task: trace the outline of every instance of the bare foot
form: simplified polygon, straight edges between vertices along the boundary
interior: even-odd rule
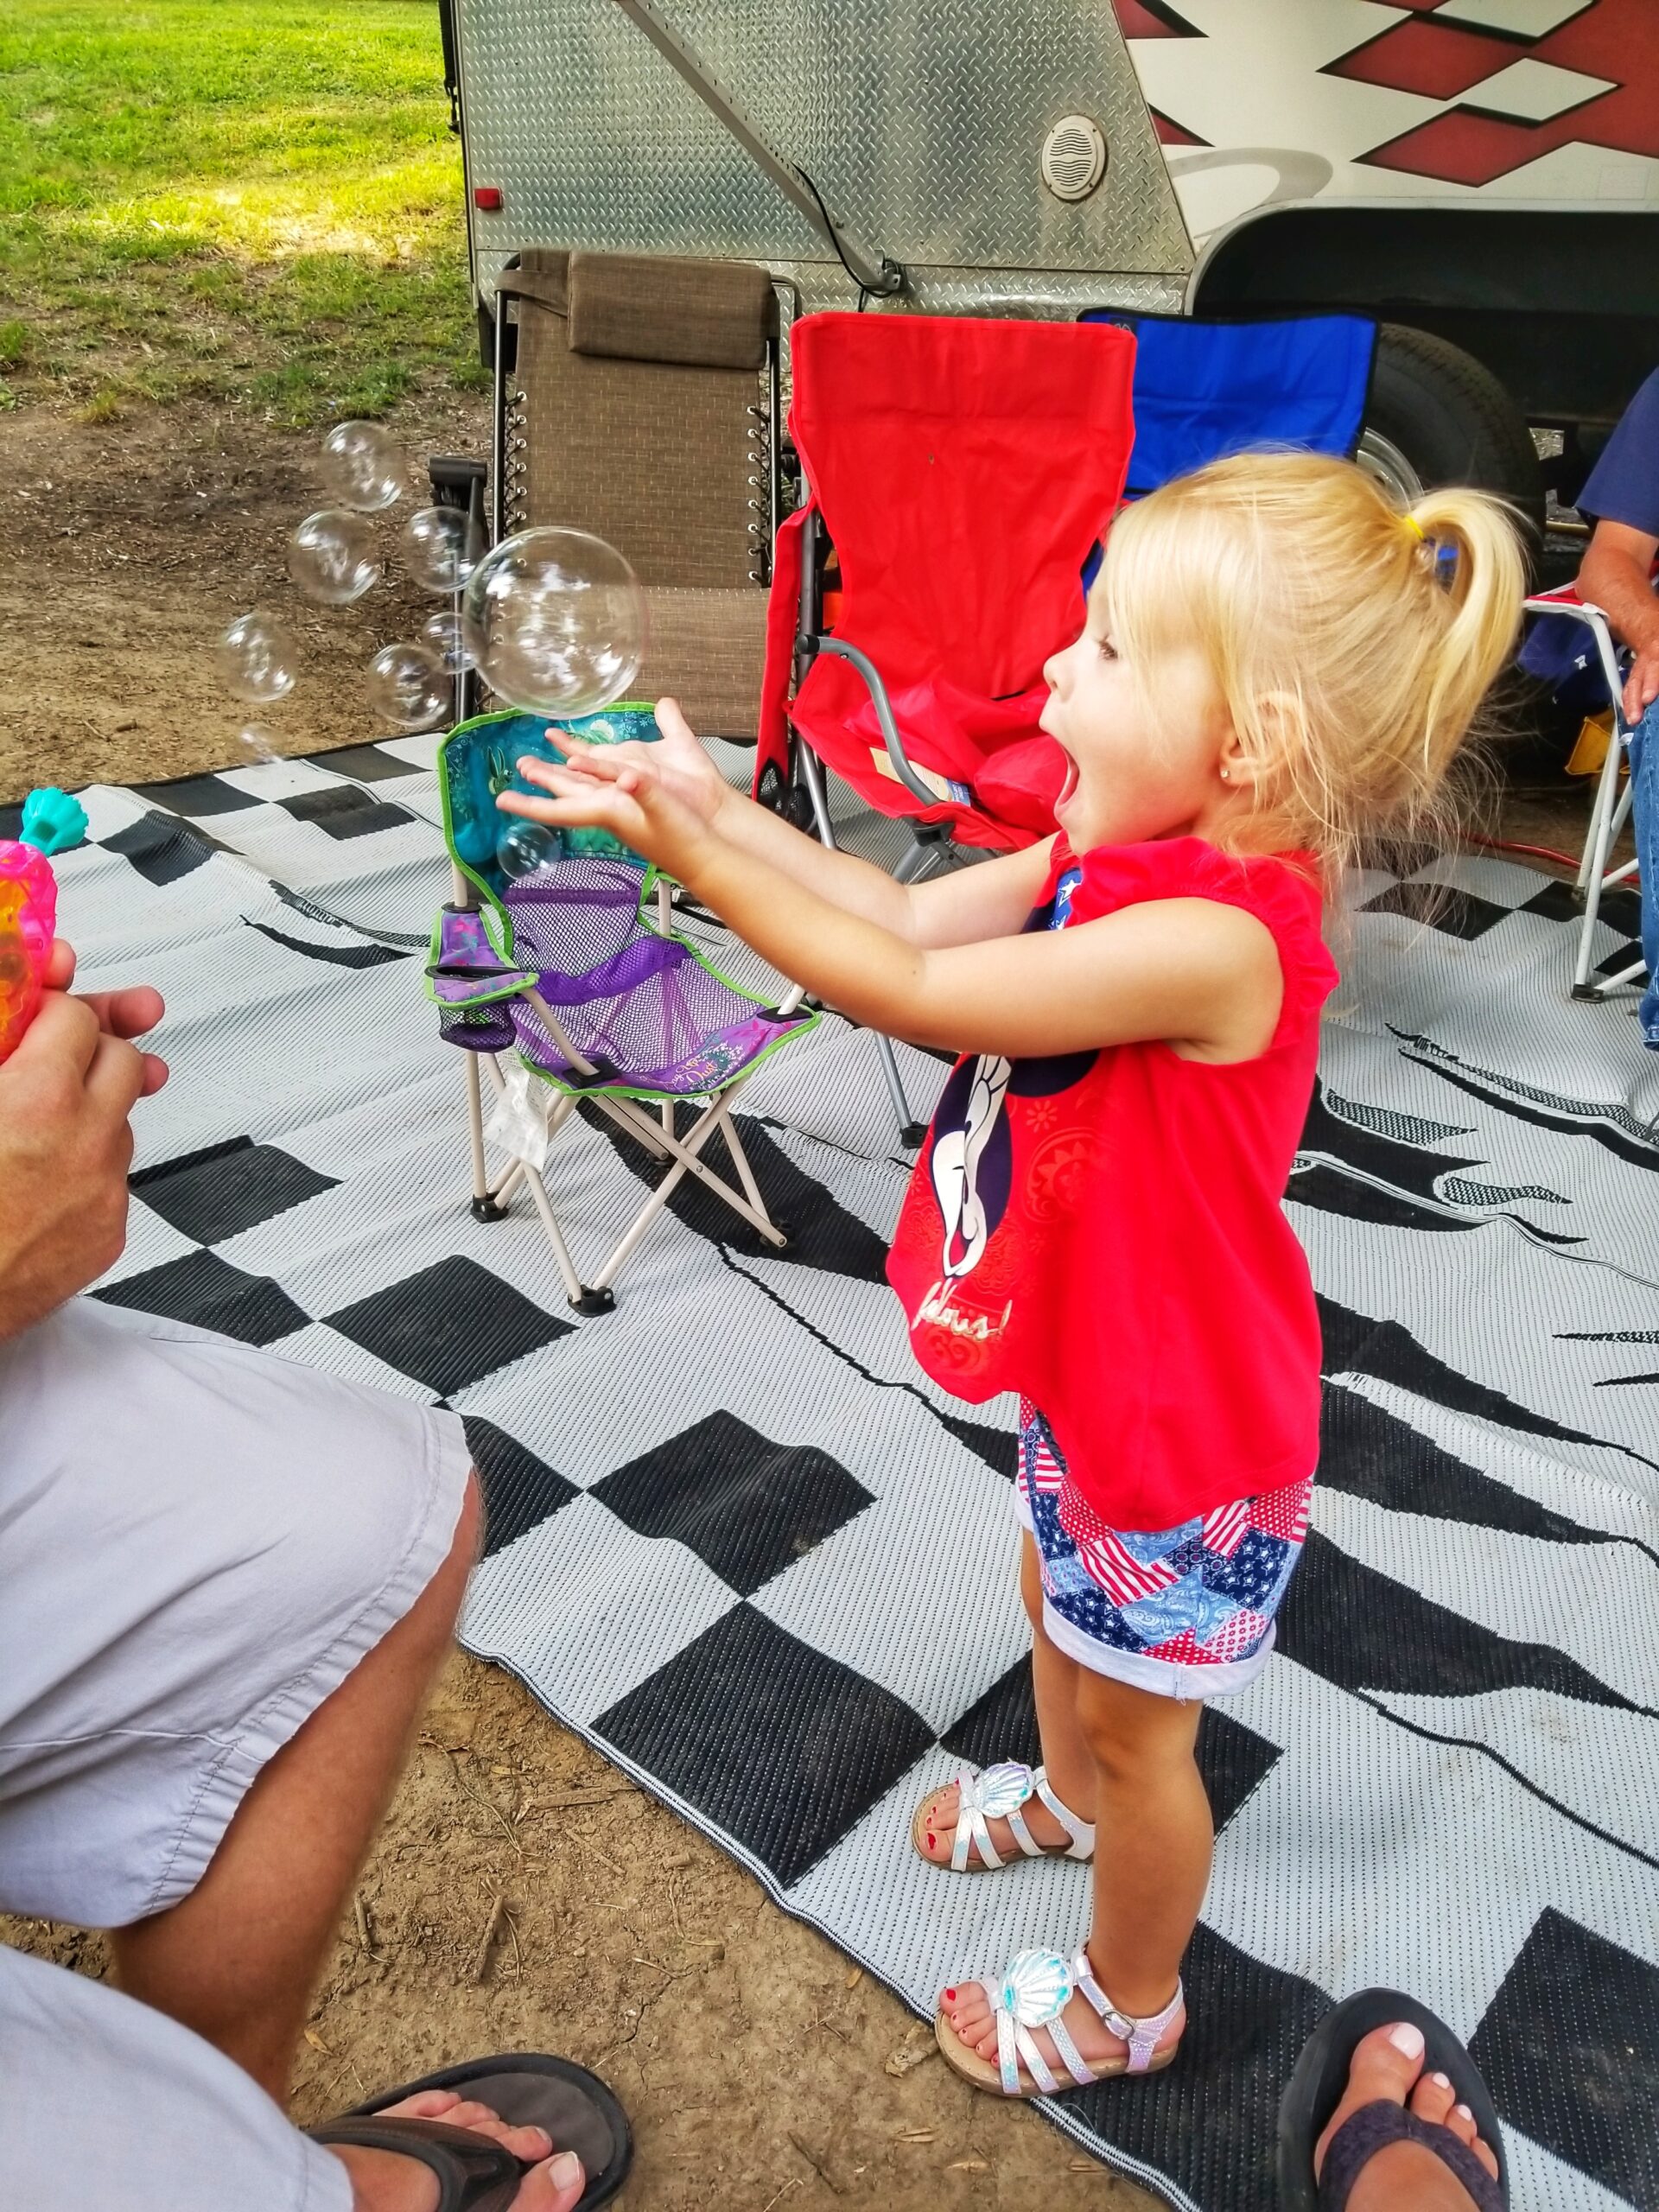
[[[1471,2112],[1456,2100],[1455,2091],[1445,2074],[1423,2074],[1424,2038],[1416,2026],[1405,2023],[1375,2030],[1356,2045],[1347,2090],[1315,2147],[1314,2176],[1320,2174],[1328,2143],[1350,2115],[1363,2106],[1382,2101],[1406,2106],[1424,2122],[1447,2126],[1496,2179],[1499,2170],[1495,2154],[1479,2136]],[[1349,2198],[1351,2212],[1474,2212],[1472,2198],[1445,2164],[1422,2145],[1402,2141],[1385,2146],[1361,2171]]]
[[[944,2012],[959,2041],[995,2064],[997,2057],[997,2036],[994,2010],[983,1985],[970,1981],[944,1993]],[[1060,2018],[1085,2062],[1100,2068],[1127,2056],[1127,2044],[1110,2031],[1082,1993],[1073,1993]],[[1071,2075],[1046,2030],[1032,2031],[1038,2049],[1063,2088],[1071,2082]],[[1184,2031],[1185,2018],[1184,2005],[1158,2038],[1154,2056],[1173,2050]]]
[[[918,1823],[925,1849],[943,1866],[950,1866],[959,1814],[960,1788],[954,1781],[923,1801]],[[1033,1841],[1045,1848],[1063,1850],[1070,1847],[1072,1838],[1034,1793],[1018,1808]],[[1024,1856],[1007,1819],[992,1817],[986,1822],[994,1848],[1004,1863]],[[965,1865],[970,1868],[987,1864],[976,1845],[969,1842]]]
[[[573,2152],[556,2152],[544,2130],[508,2126],[492,2108],[448,2091],[425,2091],[387,2107],[378,2117],[404,2116],[438,2121],[490,2137],[530,2166],[512,2202],[517,2212],[573,2212],[587,2184],[583,2169]],[[416,2160],[385,2152],[335,2145],[325,2146],[346,2166],[353,2188],[353,2212],[435,2212],[440,2193],[437,2175]]]

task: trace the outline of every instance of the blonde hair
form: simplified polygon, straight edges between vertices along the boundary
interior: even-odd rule
[[[1184,645],[1202,653],[1243,750],[1256,802],[1249,842],[1314,850],[1333,873],[1379,836],[1417,842],[1446,828],[1447,772],[1511,652],[1521,617],[1526,569],[1519,532],[1507,509],[1490,495],[1457,487],[1428,492],[1403,513],[1374,479],[1350,462],[1308,454],[1263,452],[1226,459],[1169,482],[1120,515],[1110,531],[1099,585],[1111,634],[1157,720],[1159,658]]]

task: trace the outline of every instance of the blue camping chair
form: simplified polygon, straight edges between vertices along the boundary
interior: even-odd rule
[[[1342,315],[1225,323],[1102,309],[1085,312],[1083,321],[1115,323],[1133,332],[1138,342],[1132,390],[1135,430],[1125,496],[1141,497],[1172,478],[1234,453],[1262,447],[1296,448],[1352,459],[1358,446],[1376,347],[1377,327],[1368,318]]]

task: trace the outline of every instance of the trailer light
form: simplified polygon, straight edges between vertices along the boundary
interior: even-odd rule
[[[499,212],[503,205],[503,194],[501,189],[494,186],[484,185],[474,188],[473,198],[475,207],[481,212]]]

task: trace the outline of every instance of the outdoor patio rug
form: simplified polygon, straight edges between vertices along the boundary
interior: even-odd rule
[[[467,1211],[460,1063],[440,1047],[419,976],[428,922],[446,884],[428,738],[88,798],[95,843],[60,862],[64,917],[91,980],[153,979],[168,996],[172,1084],[142,1110],[130,1249],[98,1296],[194,1320],[464,1414],[490,1497],[489,1546],[466,1618],[466,1639],[742,1861],[774,1895],[927,2013],[939,1985],[1084,1929],[1087,1871],[1047,1864],[988,1881],[954,1880],[915,1859],[905,1833],[915,1798],[967,1760],[1035,1756],[1011,1511],[1012,1407],[963,1409],[915,1372],[880,1263],[905,1180],[869,1039],[834,1020],[772,1063],[747,1094],[746,1141],[793,1245],[770,1255],[692,1193],[652,1232],[608,1318],[574,1318],[530,1210],[485,1227]],[[1451,866],[1449,898],[1381,874],[1360,884],[1315,1107],[1289,1198],[1325,1305],[1328,1440],[1309,1541],[1269,1666],[1249,1693],[1206,1713],[1200,1744],[1220,1830],[1214,1878],[1186,1974],[1192,2027],[1171,2072],[1063,2099],[1055,2123],[1181,2207],[1266,2212],[1274,2105],[1299,2046],[1332,1998],[1376,1982],[1414,1991],[1470,2041],[1510,2130],[1516,2204],[1535,2212],[1659,2206],[1659,1065],[1639,1050],[1630,1001],[1571,1003],[1572,907],[1563,889],[1519,867],[1488,860]],[[635,1168],[598,1129],[580,1128],[550,1172],[580,1261],[638,1201]],[[1634,917],[1615,899],[1602,951],[1623,963]],[[906,1074],[931,1101],[942,1066],[906,1052]]]

